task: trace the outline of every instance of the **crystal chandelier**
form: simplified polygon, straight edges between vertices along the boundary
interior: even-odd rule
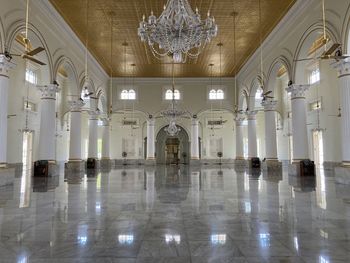
[[[174,64],[172,64],[172,76],[173,74],[172,81],[172,98],[171,103],[169,108],[161,112],[161,115],[169,120],[169,125],[164,129],[170,137],[171,136],[176,136],[181,130],[176,124],[176,120],[186,114],[186,111],[181,110],[177,108],[176,104],[175,95],[175,89],[174,68]]]
[[[205,47],[205,45],[211,41],[211,39],[217,36],[218,28],[214,18],[210,16],[210,12],[205,20],[202,21],[198,9],[194,12],[187,0],[168,0],[167,5],[164,6],[164,10],[158,19],[152,12],[147,21],[145,21],[145,15],[143,18],[138,29],[138,34],[143,42],[147,41],[154,56],[159,59],[170,54],[172,56],[175,63],[185,63],[187,58],[197,58],[198,56]]]

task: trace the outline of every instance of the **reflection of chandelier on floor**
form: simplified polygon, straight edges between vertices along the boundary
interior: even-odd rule
[[[174,64],[172,64],[172,98],[171,103],[169,108],[161,112],[161,115],[169,120],[169,125],[164,129],[170,137],[171,136],[176,136],[181,130],[176,124],[176,120],[186,114],[186,111],[183,111],[177,108],[175,97],[175,89],[174,68]]]
[[[198,56],[204,48],[206,44],[210,42],[212,38],[216,37],[218,29],[214,17],[210,17],[210,13],[208,11],[208,16],[203,22],[201,19],[197,8],[195,13],[187,0],[168,0],[167,4],[159,18],[156,18],[152,11],[146,23],[144,15],[143,18],[138,29],[138,34],[143,42],[147,41],[154,56],[160,59],[160,58],[171,54],[175,63],[185,62],[187,57],[193,58],[197,58]],[[154,46],[158,43],[158,47]]]

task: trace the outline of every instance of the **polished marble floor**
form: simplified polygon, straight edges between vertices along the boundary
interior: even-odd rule
[[[14,262],[18,263],[41,262],[172,262],[308,262],[328,263],[333,262],[350,262],[350,187],[335,184],[331,174],[318,170],[317,178],[298,180],[285,174],[266,174],[258,172],[237,171],[232,167],[167,167],[147,168],[135,166],[104,172],[65,176],[63,170],[58,178],[32,178],[28,172],[17,177],[13,186],[0,188],[0,262]]]

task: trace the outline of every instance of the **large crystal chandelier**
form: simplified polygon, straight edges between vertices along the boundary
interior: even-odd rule
[[[185,62],[187,57],[196,58],[204,48],[206,44],[210,42],[212,38],[216,37],[218,29],[214,17],[211,17],[209,11],[207,18],[202,21],[197,8],[195,13],[187,0],[168,0],[160,17],[158,18],[151,12],[147,22],[144,15],[143,18],[138,29],[138,34],[143,42],[147,41],[154,56],[159,59],[170,54],[172,56],[175,63]]]

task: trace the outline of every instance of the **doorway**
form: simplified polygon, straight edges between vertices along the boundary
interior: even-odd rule
[[[23,135],[23,141],[22,156],[23,170],[30,170],[31,168],[32,163],[33,147],[33,133],[31,132],[24,132]]]
[[[314,161],[317,166],[322,166],[324,161],[323,144],[323,136],[322,131],[316,130],[314,131],[313,132],[313,145]]]
[[[189,145],[190,145],[189,141],[189,137],[185,129],[179,126],[181,130],[176,136],[169,136],[164,129],[168,126],[164,126],[166,127],[161,128],[158,133],[156,137],[156,160],[157,164],[168,164],[166,165],[175,164],[188,164],[190,156]]]
[[[178,164],[179,162],[179,145],[180,143],[178,138],[167,138],[166,143],[165,151],[166,159],[166,163],[167,165],[174,164]]]

